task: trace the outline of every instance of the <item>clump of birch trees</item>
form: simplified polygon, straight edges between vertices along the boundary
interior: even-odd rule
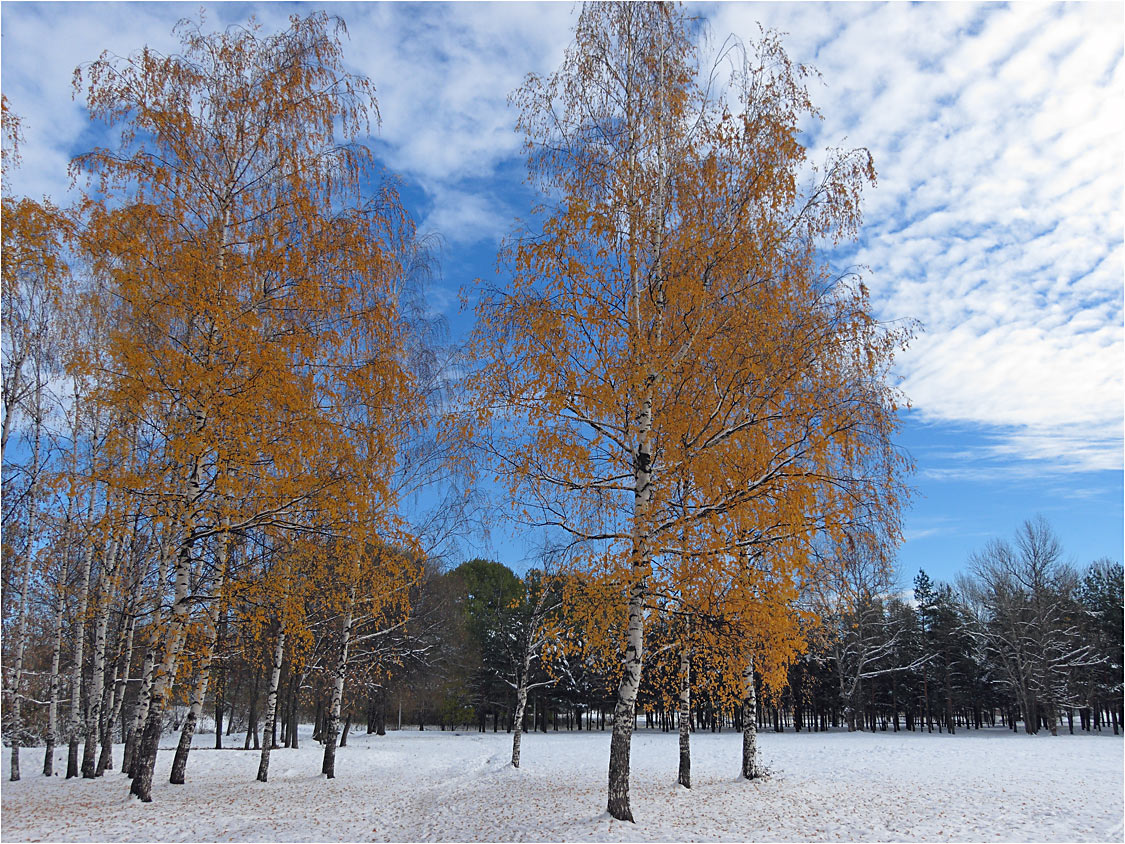
[[[46,774],[57,743],[69,745],[68,776],[97,777],[110,767],[112,727],[124,713],[125,759],[134,795],[148,801],[158,743],[174,700],[188,702],[171,781],[183,783],[191,739],[214,674],[222,688],[235,641],[248,664],[269,666],[259,683],[266,729],[275,729],[282,679],[298,690],[313,669],[331,676],[323,772],[331,778],[343,688],[354,661],[393,660],[393,635],[408,619],[411,587],[421,572],[420,545],[399,517],[398,498],[423,475],[402,454],[437,448],[427,434],[437,374],[417,306],[425,250],[394,188],[361,142],[379,117],[371,83],[342,67],[340,20],[316,12],[274,35],[253,26],[206,34],[191,20],[178,24],[182,53],[166,57],[147,48],[126,58],[106,54],[78,70],[75,84],[92,118],[114,131],[115,145],[76,157],[72,172],[87,185],[81,204],[63,214],[47,204],[4,198],[4,512],[6,734],[13,744],[11,777],[18,780],[29,643],[39,624],[50,625],[49,635],[34,638],[50,651]],[[18,120],[4,103],[6,151],[18,140]],[[266,779],[272,738],[263,743],[260,779]],[[11,432],[19,431],[18,458],[8,446]]]

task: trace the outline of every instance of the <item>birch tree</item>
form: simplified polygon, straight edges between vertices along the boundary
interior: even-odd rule
[[[692,21],[665,4],[597,4],[584,7],[562,67],[547,79],[531,77],[515,96],[532,175],[543,188],[547,203],[540,230],[515,239],[508,254],[513,273],[512,289],[481,301],[476,350],[483,367],[474,384],[483,408],[503,416],[487,443],[524,519],[568,535],[585,566],[602,570],[620,589],[624,616],[620,680],[611,745],[607,810],[616,819],[632,820],[628,795],[630,738],[643,661],[647,600],[657,581],[664,581],[686,525],[703,561],[735,556],[733,520],[754,510],[772,520],[754,529],[812,534],[820,527],[845,523],[874,496],[894,499],[900,462],[889,447],[897,397],[885,382],[890,358],[904,338],[877,325],[859,281],[836,282],[819,253],[822,246],[856,233],[862,189],[875,178],[870,156],[863,150],[830,151],[809,185],[802,183],[806,154],[799,141],[800,122],[814,113],[803,81],[808,71],[789,62],[776,36],[768,33],[735,67],[728,97],[720,92],[716,73],[700,72]],[[868,454],[883,472],[852,474]]]
[[[558,638],[559,632],[551,622],[552,614],[561,607],[560,591],[557,583],[544,571],[531,571],[523,579],[525,592],[510,619],[510,627],[502,633],[514,644],[511,656],[515,673],[507,681],[515,693],[516,701],[513,729],[511,763],[517,769],[520,765],[524,716],[529,692],[537,688],[553,685],[556,679],[545,673],[546,679],[535,681],[533,671],[536,666],[543,668],[548,656],[547,647]]]
[[[240,625],[250,642],[265,645],[269,655],[266,669],[267,695],[257,777],[257,781],[267,782],[271,755],[274,745],[275,728],[280,711],[279,704],[280,680],[286,657],[295,663],[294,654],[303,654],[308,648],[309,633],[302,610],[303,593],[310,584],[301,574],[302,546],[268,542],[256,565],[245,569],[239,582],[234,584],[233,602],[240,619]],[[252,723],[249,729],[257,729]]]
[[[189,703],[189,710],[184,720],[170,775],[170,783],[183,784],[185,780],[185,772],[192,741],[205,699],[210,676],[213,651],[218,632],[218,619],[227,577],[231,551],[232,537],[229,533],[229,516],[223,518],[223,527],[228,528],[217,536],[215,571],[209,579],[214,594],[209,597],[203,623],[201,654],[195,666],[196,676]]]
[[[482,351],[494,364],[485,387],[507,411],[522,414],[532,427],[528,443],[494,451],[511,453],[513,487],[531,479],[536,503],[546,511],[547,519],[589,537],[610,539],[627,583],[628,631],[611,747],[609,810],[616,818],[632,820],[628,805],[629,746],[643,654],[644,607],[653,556],[651,524],[656,384],[659,376],[665,281],[662,248],[668,210],[669,127],[687,113],[693,47],[683,21],[660,6],[586,6],[579,20],[575,42],[559,72],[546,80],[532,77],[517,96],[533,174],[567,199],[546,225],[547,238],[516,248],[514,294],[482,307]],[[578,504],[577,518],[562,518],[566,488],[605,495],[607,525],[591,524],[601,508],[588,499]],[[579,232],[600,244],[575,254]],[[490,345],[489,336],[508,340],[503,346]],[[565,371],[556,368],[556,359],[568,363]]]

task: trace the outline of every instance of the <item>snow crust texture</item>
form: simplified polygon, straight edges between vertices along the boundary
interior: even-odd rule
[[[211,749],[213,735],[197,735],[184,786],[168,785],[172,750],[159,754],[151,805],[129,798],[127,779],[115,770],[96,780],[46,779],[36,773],[42,758],[32,749],[23,750],[24,780],[2,785],[2,839],[7,841],[1123,841],[1123,739],[1109,735],[1024,736],[1000,729],[953,735],[894,733],[761,734],[759,745],[770,778],[749,783],[738,778],[740,737],[734,733],[692,735],[693,789],[676,786],[677,742],[675,733],[640,731],[633,738],[632,824],[617,822],[604,812],[609,732],[525,734],[521,769],[510,768],[510,735],[406,730],[381,737],[353,734],[338,754],[335,780],[319,776],[322,747],[306,738],[299,750],[278,749],[272,756],[269,783],[256,783],[257,752]],[[55,770],[65,770],[65,748],[61,749]]]

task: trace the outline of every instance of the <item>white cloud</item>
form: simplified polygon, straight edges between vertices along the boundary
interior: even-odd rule
[[[506,232],[514,213],[495,190],[479,190],[479,182],[493,175],[497,167],[518,158],[522,141],[515,131],[516,112],[507,103],[508,94],[521,85],[527,73],[548,73],[558,65],[568,42],[574,13],[571,4],[488,3],[422,4],[364,4],[348,10],[352,41],[346,54],[355,67],[376,82],[383,120],[379,148],[391,167],[419,184],[433,202],[434,210],[424,225],[437,227],[448,240],[466,243],[495,240]]]
[[[508,208],[505,201],[486,189],[472,190],[459,187],[450,187],[438,181],[431,189],[433,201],[433,210],[419,225],[419,231],[439,233],[443,239],[464,243],[470,243],[481,240],[497,243],[506,235],[511,227],[515,210]]]
[[[924,528],[904,529],[903,534],[904,541],[908,542],[915,541],[931,537],[939,536],[946,532],[946,529],[934,527]]]
[[[89,124],[81,103],[72,99],[72,73],[78,64],[96,59],[103,49],[125,55],[151,40],[156,48],[169,48],[173,42],[168,33],[172,22],[152,14],[150,7],[139,4],[128,8],[92,3],[82,7],[5,3],[2,8],[2,87],[12,109],[22,118],[25,141],[21,150],[22,165],[5,176],[12,191],[37,196],[48,194],[60,200],[70,186],[67,171],[72,146]],[[91,26],[90,21],[103,14],[105,23]]]
[[[1121,9],[1104,4],[939,5],[762,5],[718,7],[718,24],[747,31],[750,17],[790,30],[790,54],[819,68],[827,84],[813,94],[826,119],[815,135],[822,145],[844,138],[873,150],[880,184],[869,198],[864,239],[848,260],[872,267],[870,283],[883,318],[917,317],[927,329],[898,362],[905,389],[923,420],[977,423],[1003,438],[992,452],[1009,460],[1023,458],[1058,469],[1118,469],[1122,464],[1123,379],[1122,280],[1123,275],[1121,150],[1125,145]]]

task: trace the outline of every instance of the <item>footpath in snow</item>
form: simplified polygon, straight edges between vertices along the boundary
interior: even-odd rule
[[[305,737],[299,750],[279,749],[272,754],[269,783],[255,782],[258,752],[210,749],[214,735],[197,735],[183,787],[167,784],[173,751],[161,751],[150,805],[128,797],[128,780],[116,770],[92,782],[39,776],[41,757],[34,748],[22,751],[23,781],[3,782],[0,833],[4,841],[911,841],[1123,841],[1123,741],[1111,735],[1028,736],[995,729],[950,735],[899,733],[762,733],[759,744],[770,778],[750,783],[737,779],[741,738],[734,733],[692,735],[693,790],[675,785],[678,750],[676,733],[638,731],[633,740],[632,805],[637,824],[617,823],[604,812],[609,732],[526,734],[520,770],[510,768],[510,738],[507,734],[402,730],[382,737],[354,733],[338,754],[334,781],[319,775],[321,746]],[[56,759],[56,770],[65,771],[65,747]]]

